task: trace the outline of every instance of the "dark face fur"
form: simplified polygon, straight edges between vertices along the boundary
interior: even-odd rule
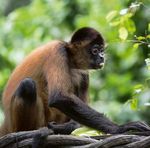
[[[89,64],[90,68],[95,69],[102,68],[104,65],[104,47],[101,45],[97,44],[93,44],[90,48],[88,52],[89,52],[90,58],[90,63]]]
[[[73,58],[72,59],[72,63],[74,63],[74,65],[73,67],[80,69],[98,69],[103,67],[104,65],[104,40],[99,32],[98,33],[95,29],[87,27],[85,27],[80,29],[76,32],[74,34],[72,37],[71,42],[71,53]]]

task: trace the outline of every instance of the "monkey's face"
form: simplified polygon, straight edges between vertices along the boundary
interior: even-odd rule
[[[73,67],[81,69],[98,69],[103,67],[104,65],[104,40],[101,34],[93,28],[88,27],[84,27],[76,31],[73,35],[71,39],[70,46],[71,44],[70,52],[72,55],[73,56],[69,56],[73,58],[72,62],[74,66]]]
[[[70,49],[70,53],[71,53],[69,57],[70,61],[70,62],[72,65],[71,67],[73,68],[86,70],[89,69],[99,69],[103,67],[104,65],[104,44],[95,42],[94,43],[89,41],[82,41],[84,42],[77,43]]]
[[[90,58],[89,67],[91,69],[99,69],[103,67],[104,65],[104,45],[103,44],[99,45],[101,44],[95,44],[92,46],[91,47],[88,52],[89,52],[90,57],[88,58]]]

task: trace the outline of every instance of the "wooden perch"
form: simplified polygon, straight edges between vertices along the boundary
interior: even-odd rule
[[[80,137],[69,135],[54,135],[52,130],[51,130],[46,127],[42,128],[37,130],[20,132],[15,133],[11,133],[0,138],[0,148],[31,148],[32,146],[33,140],[35,136],[35,135],[40,134],[41,136],[46,134],[48,135],[45,140],[46,146],[47,147],[52,147],[79,148],[125,148],[149,148],[150,146],[150,136],[132,135],[122,135],[124,134],[116,135],[106,135],[90,137]]]

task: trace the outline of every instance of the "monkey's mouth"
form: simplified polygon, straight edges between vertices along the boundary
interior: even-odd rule
[[[88,69],[102,69],[104,66],[104,62],[97,62],[95,63],[96,62],[90,64],[90,68]]]
[[[98,66],[99,68],[103,68],[104,67],[104,63],[100,63]]]
[[[99,63],[92,65],[92,69],[102,69],[104,67],[104,63]]]

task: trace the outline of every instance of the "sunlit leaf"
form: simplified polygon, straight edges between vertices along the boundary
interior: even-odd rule
[[[112,27],[117,26],[120,24],[120,21],[112,21],[114,22],[110,22],[110,26],[114,26]]]
[[[120,15],[124,15],[128,13],[128,8],[124,9],[123,9],[120,11]]]
[[[139,43],[135,43],[133,46],[134,49],[137,49],[139,47]]]
[[[134,2],[136,3],[131,3],[131,4],[129,8],[129,12],[133,13],[134,14],[139,8],[141,4],[141,2]]]
[[[143,90],[139,88],[140,89],[135,89],[135,91],[137,94],[141,92]]]
[[[125,21],[125,26],[130,34],[135,32],[136,31],[136,27],[133,21],[134,20],[128,19]]]
[[[150,22],[148,25],[148,31],[150,31]]]
[[[145,105],[143,106],[148,106],[149,108],[150,104],[149,102],[147,102],[143,104]]]
[[[150,48],[150,44],[146,45],[149,47],[147,48]]]
[[[126,28],[125,27],[121,27],[119,30],[119,38],[122,40],[126,40],[128,36],[128,32]]]
[[[139,40],[145,40],[145,37],[144,36],[140,36],[136,38]]]
[[[145,59],[145,60],[148,70],[150,70],[150,58],[149,58]]]
[[[107,16],[106,15],[106,20],[109,22],[116,16],[118,12],[115,10],[110,12],[109,12]]]
[[[130,106],[132,110],[136,110],[137,108],[138,100],[135,98],[131,100]]]
[[[150,34],[145,37],[149,39],[150,39]]]
[[[102,132],[101,132],[97,130],[92,129],[88,127],[80,127],[82,128],[78,128],[71,133],[72,135],[79,136],[95,136],[102,135]]]
[[[124,18],[128,19],[132,17],[133,15],[133,13],[129,13],[129,11],[125,16],[124,14]]]
[[[140,93],[143,89],[143,85],[141,84],[137,84],[139,85],[135,85],[134,88],[136,94]]]

